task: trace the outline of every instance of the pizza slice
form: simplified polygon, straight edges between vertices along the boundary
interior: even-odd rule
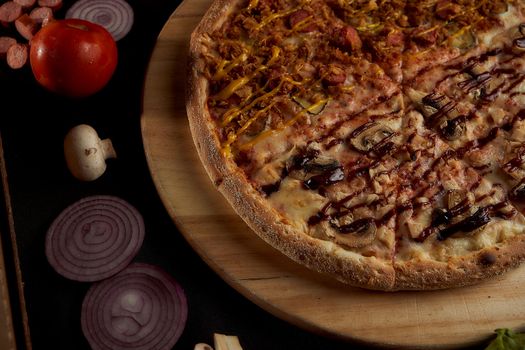
[[[523,246],[525,242],[525,219],[509,199],[505,185],[494,181],[466,163],[436,134],[424,128],[424,117],[415,110],[406,115],[408,122],[403,129],[411,131],[404,145],[411,155],[410,160],[400,164],[396,171],[399,185],[398,204],[394,210],[397,218],[395,223],[396,243],[393,265],[395,269],[396,281],[393,289],[407,289],[436,288],[465,285],[502,272],[511,267],[516,266],[523,257]]]
[[[435,190],[437,195],[430,201],[421,199],[408,210],[399,215],[404,219],[399,223],[407,228],[399,230],[394,266],[396,270],[396,288],[405,289],[419,288],[419,285],[454,286],[469,284],[473,281],[499,274],[508,269],[517,265],[524,258],[525,232],[525,219],[522,213],[509,201],[505,187],[498,183],[493,183],[480,175],[456,158],[441,159],[434,171],[441,181],[440,191]],[[457,179],[464,179],[463,183]]]
[[[192,43],[196,53],[194,70],[196,86],[192,87],[188,112],[201,157],[214,181],[240,214],[260,236],[292,258],[310,267],[336,275],[338,279],[376,289],[389,289],[393,284],[394,276],[391,264],[394,245],[394,230],[374,225],[376,216],[390,209],[387,202],[376,212],[363,205],[375,200],[372,192],[350,186],[346,180],[352,170],[350,164],[368,161],[363,153],[347,146],[341,132],[367,116],[380,120],[383,116],[398,117],[403,108],[400,89],[378,66],[361,57],[355,40],[343,36],[346,27],[322,1],[294,3],[254,1],[236,12],[235,19],[213,31],[203,28],[201,34]],[[366,141],[369,148],[382,135],[394,138],[394,125],[386,125],[384,131],[375,127],[377,134]],[[337,208],[345,211],[331,220],[315,220],[321,211],[329,215]],[[348,199],[336,207],[328,203]],[[388,152],[387,148],[376,148],[377,152]],[[314,13],[321,14],[321,21],[315,17]],[[231,40],[218,40],[225,35]],[[365,133],[358,138],[365,141]],[[329,24],[331,29],[322,30]]]
[[[390,289],[394,283],[392,262],[395,245],[395,211],[397,191],[395,182],[389,181],[385,174],[390,170],[395,171],[397,161],[393,154],[403,143],[402,129],[403,101],[401,94],[397,95],[365,111],[348,116],[310,133],[310,138],[303,138],[304,143],[290,143],[285,152],[276,155],[260,166],[250,160],[251,166],[243,168],[243,176],[264,202],[264,209],[272,214],[273,221],[261,221],[263,236],[282,226],[288,232],[282,237],[270,236],[268,240],[293,258],[317,270],[334,274],[339,280],[373,289]],[[330,106],[318,115],[329,119]],[[294,242],[282,242],[283,237]]]

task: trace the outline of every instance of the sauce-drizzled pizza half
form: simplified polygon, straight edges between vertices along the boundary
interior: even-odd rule
[[[434,289],[467,285],[502,273],[525,259],[525,1],[519,0],[216,0],[191,36],[187,107],[193,137],[203,164],[218,189],[259,236],[296,261],[355,286],[379,290]]]

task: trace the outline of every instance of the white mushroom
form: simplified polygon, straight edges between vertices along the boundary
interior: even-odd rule
[[[116,158],[116,153],[110,139],[101,140],[98,135],[95,129],[88,125],[82,124],[71,129],[66,136],[64,142],[64,152],[67,165],[73,176],[82,181],[93,181],[102,175],[106,169],[106,159]]]

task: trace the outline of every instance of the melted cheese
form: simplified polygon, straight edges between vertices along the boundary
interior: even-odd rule
[[[484,248],[496,246],[513,237],[525,234],[523,227],[523,221],[521,217],[517,222],[508,221],[497,219],[493,220],[481,229],[461,237],[456,237],[442,241],[437,241],[428,240],[421,244],[409,240],[405,240],[399,246],[396,256],[396,260],[401,261],[407,261],[415,259],[430,260],[434,260],[446,262],[455,257],[461,257]]]
[[[327,201],[326,199],[315,192],[304,189],[300,180],[289,178],[285,178],[280,185],[280,190],[272,194],[268,199],[272,206],[284,215],[290,222],[294,226],[303,232],[307,232],[309,229],[307,222],[309,218],[317,213]]]

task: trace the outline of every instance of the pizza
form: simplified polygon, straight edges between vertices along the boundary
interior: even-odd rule
[[[353,286],[381,290],[428,290],[470,285],[517,267],[525,257],[525,1],[514,0],[215,0],[191,36],[186,104],[190,127],[199,156],[213,183],[256,234],[295,261]]]

